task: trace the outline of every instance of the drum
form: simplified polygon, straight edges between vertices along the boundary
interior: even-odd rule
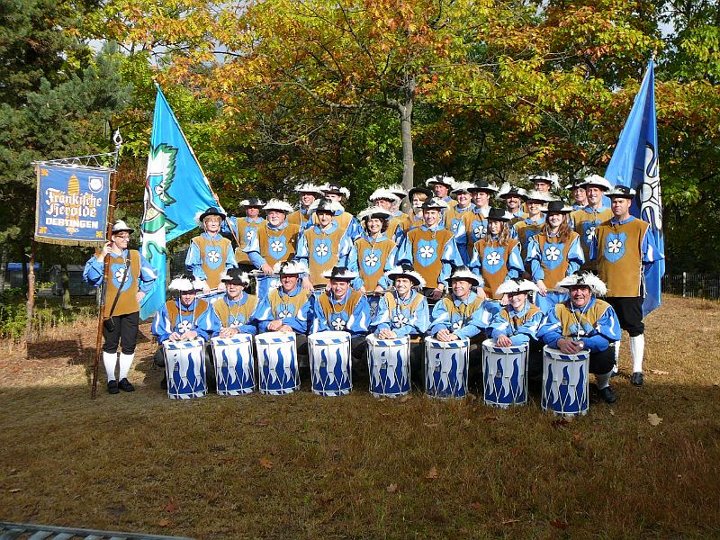
[[[439,398],[463,398],[467,395],[469,353],[469,339],[464,339],[447,342],[443,342],[432,338],[426,338],[425,371],[426,392],[429,396]]]
[[[210,340],[213,356],[216,379],[217,393],[224,396],[233,396],[251,393],[255,390],[254,356],[253,358],[252,336],[248,334],[236,334],[227,338],[214,337]]]
[[[290,332],[268,332],[255,336],[255,342],[258,360],[259,382],[260,393],[274,395],[281,395],[291,393],[298,389],[300,385],[300,381],[296,351],[296,341],[295,334]]]
[[[326,331],[317,333],[308,337],[308,352],[310,364],[312,388],[313,393],[323,396],[338,396],[350,394],[352,388],[351,336],[348,332],[336,331]]]
[[[203,397],[207,392],[204,341],[200,339],[183,341],[166,341],[163,345],[167,383],[167,394],[170,399],[189,399]]]
[[[410,342],[408,336],[386,339],[381,339],[374,335],[368,335],[366,339],[367,348],[368,371],[370,376],[369,391],[375,397],[396,397],[408,394],[411,388],[410,373]]]
[[[482,344],[484,401],[488,405],[502,408],[506,408],[512,405],[519,405],[527,403],[528,396],[527,365],[528,344],[508,347],[500,347],[494,344],[493,339],[487,339]]]
[[[559,415],[577,416],[587,414],[589,407],[589,365],[590,351],[582,351],[576,354],[567,354],[546,345],[543,349],[543,384],[541,400],[541,407],[545,410],[550,410]]]

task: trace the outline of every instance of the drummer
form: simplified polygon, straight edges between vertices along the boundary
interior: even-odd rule
[[[520,277],[524,269],[518,239],[512,238],[511,229],[508,224],[512,217],[510,213],[498,208],[491,208],[488,217],[488,228],[486,236],[475,243],[473,247],[473,254],[469,265],[472,270],[481,275],[485,283],[484,287],[486,295],[491,298],[501,298],[497,290],[501,283],[508,279],[515,279]]]
[[[314,201],[323,197],[323,192],[319,187],[311,183],[305,183],[296,187],[295,191],[299,196],[299,205],[298,209],[288,215],[287,219],[288,223],[297,225],[301,231],[312,223],[312,213],[310,208]]]
[[[424,349],[421,340],[429,328],[429,310],[426,297],[414,289],[424,287],[425,282],[422,276],[411,265],[403,264],[392,269],[387,275],[394,285],[394,290],[386,293],[380,300],[377,313],[370,325],[372,331],[379,339],[390,339],[409,335],[411,350],[411,369],[414,374],[413,378],[418,384],[422,379],[422,370]]]
[[[490,324],[490,335],[497,347],[510,347],[524,344],[528,344],[528,377],[537,378],[542,375],[542,346],[538,339],[538,332],[544,320],[543,312],[528,300],[529,293],[538,291],[537,286],[530,281],[522,279],[513,279],[505,281],[497,289],[497,295],[507,295],[508,303],[497,313],[493,317]]]
[[[357,273],[343,267],[336,266],[323,274],[329,280],[328,289],[315,297],[312,303],[312,334],[328,331],[347,332],[351,335],[351,353],[353,360],[353,372],[357,376],[366,371],[363,367],[366,350],[365,336],[367,335],[370,322],[370,307],[366,298],[362,293],[352,290],[350,283],[358,277]]]
[[[245,249],[247,246],[257,234],[257,230],[265,221],[260,215],[260,211],[265,204],[262,200],[253,197],[243,200],[240,204],[243,208],[245,213],[245,217],[240,217],[228,216],[223,223],[222,231],[231,233],[237,244],[235,251],[235,257],[238,267],[245,271],[250,271],[254,269],[254,266],[249,259]]]
[[[250,284],[250,279],[247,273],[237,268],[230,268],[221,278],[226,288],[226,294],[213,304],[213,310],[220,321],[220,328],[219,337],[224,338],[231,337],[239,333],[255,335],[258,329],[250,323],[252,316],[257,305],[257,296],[247,294],[245,290]]]
[[[399,248],[397,259],[399,263],[413,265],[422,276],[425,283],[424,294],[434,301],[440,299],[446,289],[447,281],[453,266],[462,266],[462,261],[452,232],[441,225],[442,212],[447,208],[447,203],[438,197],[425,201],[422,208],[424,224],[420,227],[411,230],[403,241]]]
[[[224,286],[220,281],[220,276],[229,268],[237,265],[230,240],[224,237],[220,233],[226,214],[216,207],[210,207],[204,212],[200,213],[195,221],[205,230],[201,235],[192,238],[191,243],[186,256],[185,265],[189,273],[202,282],[202,289],[206,294],[212,290],[223,290]]]
[[[292,211],[292,207],[286,202],[276,199],[270,199],[263,208],[266,213],[267,221],[258,228],[256,236],[250,241],[245,249],[249,259],[261,275],[258,279],[258,285],[256,293],[259,298],[265,297],[274,284],[273,268],[277,263],[292,259],[296,253],[299,230],[297,225],[288,223],[287,217]]]
[[[344,211],[339,203],[326,199],[322,199],[314,204],[314,224],[301,232],[295,259],[303,263],[308,269],[309,275],[303,286],[307,288],[321,288],[328,283],[323,274],[334,266],[347,266],[347,260],[352,249],[353,243],[347,228],[343,228],[335,218],[338,213]]]
[[[381,292],[390,287],[390,282],[384,274],[394,267],[397,251],[397,244],[387,236],[386,232],[391,212],[378,206],[367,208],[359,216],[366,233],[355,241],[348,258],[348,266],[350,270],[358,273],[358,277],[352,283],[353,288],[363,293],[376,292]]]
[[[191,275],[185,274],[174,278],[169,285],[169,289],[176,292],[178,296],[167,301],[156,314],[150,330],[162,347],[155,356],[155,363],[161,367],[165,366],[162,345],[167,341],[185,341],[199,339],[207,341],[220,330],[219,322],[208,302],[196,298],[197,291],[203,289],[203,283],[194,279]],[[165,389],[168,384],[164,376],[160,386]]]
[[[466,338],[471,339],[486,331],[490,324],[493,314],[498,310],[490,308],[489,303],[485,302],[486,297],[482,287],[482,278],[470,271],[468,267],[462,266],[455,269],[449,278],[452,293],[436,303],[432,311],[431,324],[429,335],[440,341],[447,342]],[[472,288],[478,288],[478,293],[474,292]]]
[[[601,279],[588,272],[568,276],[559,282],[557,286],[569,291],[569,300],[557,304],[548,314],[547,319],[541,328],[539,334],[544,343],[567,354],[576,354],[583,350],[590,350],[589,371],[595,375],[597,387],[603,400],[608,403],[613,403],[618,399],[610,384],[610,380],[615,362],[614,343],[620,340],[621,332],[618,317],[610,304],[596,297],[607,294],[607,288]]]
[[[273,272],[279,276],[280,286],[271,289],[268,295],[260,297],[252,321],[258,328],[258,332],[295,332],[297,336],[297,342],[306,342],[306,338],[309,328],[309,320],[311,307],[308,292],[303,290],[301,281],[307,270],[306,266],[299,261],[276,263]]]

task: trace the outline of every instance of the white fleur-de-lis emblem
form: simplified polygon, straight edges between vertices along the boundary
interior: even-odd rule
[[[480,226],[475,227],[473,231],[476,238],[482,238],[482,235],[483,237],[485,233],[485,229],[482,225],[478,225]]]
[[[327,255],[328,253],[328,248],[326,244],[322,243],[318,244],[315,250],[316,253],[318,257],[323,257]]]
[[[208,261],[212,263],[217,263],[220,259],[220,254],[217,250],[213,250],[208,252],[207,257]]]
[[[278,318],[281,319],[287,318],[291,316],[290,310],[284,309],[278,312]]]
[[[611,253],[618,253],[622,250],[623,242],[617,238],[612,240],[608,243],[608,252]]]
[[[367,256],[364,258],[365,265],[370,267],[374,266],[378,263],[379,259],[374,253],[372,253]]]
[[[499,264],[501,260],[501,257],[499,253],[495,251],[489,253],[486,258],[488,264],[492,266]]]
[[[281,252],[283,249],[283,243],[279,240],[274,240],[271,244],[270,246],[272,251],[277,252]]]
[[[182,334],[193,329],[193,325],[192,321],[188,320],[182,320],[178,325],[178,333]]]
[[[409,323],[409,319],[402,314],[398,314],[398,315],[393,316],[392,321],[394,327],[399,328]]]
[[[245,237],[247,242],[249,242],[253,239],[254,235],[254,229],[247,229],[246,232]]]
[[[331,324],[333,328],[337,331],[342,331],[344,330],[346,326],[346,322],[342,319],[338,317],[333,320]]]
[[[546,259],[550,261],[554,261],[558,260],[561,254],[560,250],[555,246],[550,246],[545,252]]]
[[[585,234],[586,234],[586,239],[589,244],[595,237],[595,235],[596,227],[593,226],[588,228]]]
[[[116,280],[121,283],[125,278],[125,274],[128,268],[124,267],[117,270],[114,275]]]
[[[419,249],[419,253],[420,257],[425,258],[432,258],[435,252],[434,248],[431,246],[424,246]]]

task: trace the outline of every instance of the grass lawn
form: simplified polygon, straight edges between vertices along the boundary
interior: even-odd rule
[[[568,423],[541,411],[537,392],[528,406],[505,411],[486,407],[480,399],[439,403],[416,393],[406,400],[377,400],[368,395],[366,383],[357,384],[352,396],[321,399],[310,392],[306,379],[301,392],[287,396],[208,397],[191,401],[170,401],[158,386],[163,373],[149,362],[154,345],[144,338],[131,379],[138,390],[132,394],[107,395],[102,376],[97,399],[90,401],[89,376],[94,344],[94,322],[84,321],[49,331],[42,342],[25,345],[0,344],[0,520],[211,538],[444,538],[461,537],[555,538],[720,537],[720,304],[666,296],[664,306],[647,319],[646,386],[634,389],[629,383],[630,364],[626,334],[622,346],[621,375],[612,380],[620,400],[613,406],[592,402],[589,415]]]

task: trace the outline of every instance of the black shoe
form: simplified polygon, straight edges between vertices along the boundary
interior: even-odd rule
[[[124,379],[121,379],[118,385],[120,389],[126,392],[131,392],[135,391],[135,389],[133,385],[129,382],[127,378],[122,378]]]
[[[630,378],[630,382],[635,386],[639,386],[637,387],[643,386],[644,382],[644,377],[642,372],[633,372]]]
[[[118,394],[119,392],[118,382],[115,380],[109,380],[107,384],[107,388],[109,393],[112,394]]]
[[[167,390],[167,380],[166,376],[164,376],[160,383],[160,385],[161,389],[166,390]]]
[[[600,397],[607,403],[611,404],[617,401],[617,397],[614,391],[611,386],[608,386],[599,390]]]

